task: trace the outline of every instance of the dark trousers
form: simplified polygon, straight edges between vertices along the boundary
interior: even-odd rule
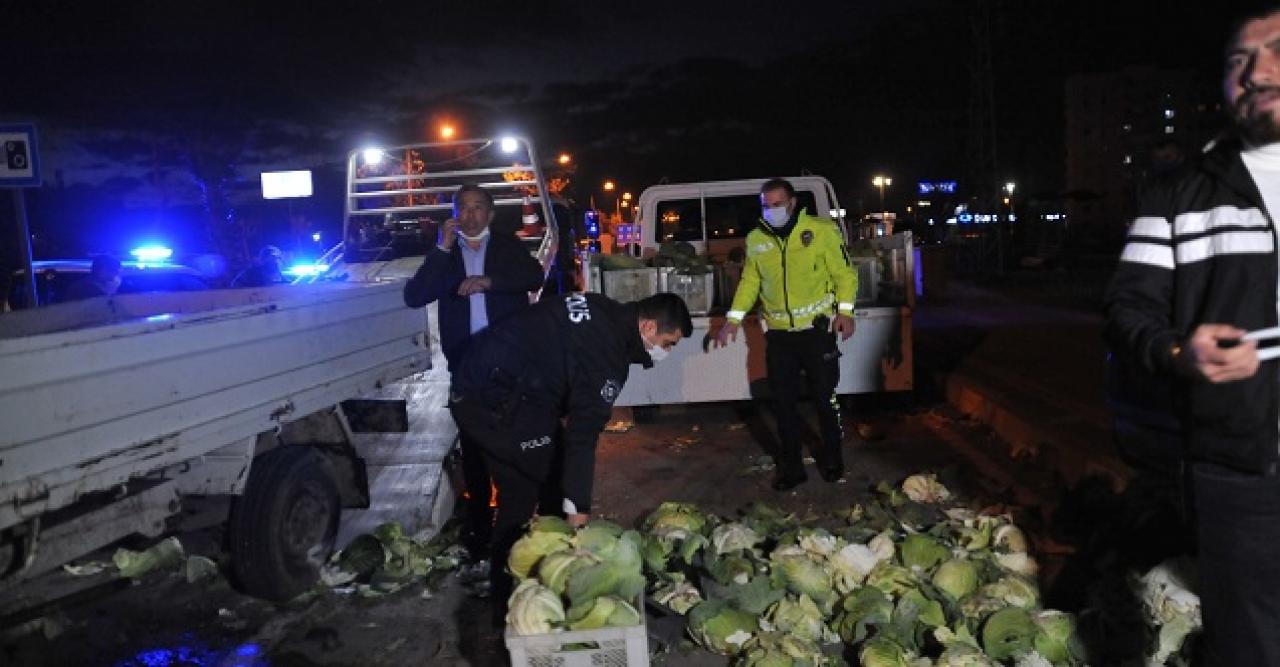
[[[502,617],[514,582],[505,569],[511,547],[520,537],[526,524],[538,510],[540,502],[546,510],[553,501],[558,505],[558,488],[551,488],[559,477],[557,470],[559,418],[553,408],[518,402],[505,411],[496,410],[475,397],[455,396],[450,406],[458,428],[478,445],[498,492],[498,504],[489,552],[491,563],[490,572],[495,621]]]
[[[1280,477],[1242,474],[1216,465],[1197,463],[1192,466],[1193,493],[1197,511],[1199,555],[1199,585],[1205,631],[1204,664],[1213,666],[1280,665],[1280,564]]]
[[[843,435],[838,401],[835,390],[839,377],[838,352],[835,334],[822,327],[807,330],[791,331],[771,330],[766,333],[766,361],[769,386],[773,397],[780,439],[777,460],[778,476],[792,480],[804,476],[801,444],[804,430],[797,406],[802,388],[806,386],[818,416],[822,442],[813,448],[813,456],[822,470],[843,470],[842,445]]]
[[[463,482],[465,486],[463,507],[464,515],[464,527],[463,542],[474,560],[486,557],[492,534],[494,515],[494,508],[490,507],[491,493],[491,476],[483,451],[478,443],[464,431],[459,432]]]

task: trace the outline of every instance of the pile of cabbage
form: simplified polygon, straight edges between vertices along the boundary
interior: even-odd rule
[[[379,525],[371,532],[356,537],[342,550],[334,555],[320,570],[321,586],[343,590],[349,589],[365,597],[373,597],[394,593],[417,581],[425,580],[433,574],[455,569],[465,557],[467,551],[458,542],[459,524],[452,524],[427,541],[405,534],[399,522],[388,522]]]
[[[707,650],[730,657],[731,664],[742,667],[843,666],[847,655],[868,666],[973,667],[987,665],[1060,666],[1086,663],[1073,615],[1041,608],[1035,562],[1027,553],[1027,538],[1008,516],[983,514],[952,504],[949,491],[931,475],[914,475],[897,488],[881,482],[872,500],[841,511],[836,519],[803,520],[765,504],[750,504],[729,520],[684,503],[665,502],[643,521],[640,553],[652,600],[685,618],[689,636]]]
[[[640,625],[642,610],[637,606],[646,585],[641,555],[642,535],[606,520],[595,520],[576,530],[561,518],[545,516],[534,518],[523,536],[512,546],[506,567],[518,583],[508,601],[507,625],[515,634],[528,635]]]

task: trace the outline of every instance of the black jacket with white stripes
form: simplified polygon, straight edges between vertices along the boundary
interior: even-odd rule
[[[1248,331],[1277,326],[1277,275],[1276,236],[1258,188],[1240,157],[1241,143],[1226,138],[1208,152],[1182,178],[1146,193],[1130,228],[1125,248],[1105,298],[1108,340],[1112,347],[1175,384],[1175,394],[1186,435],[1187,456],[1192,460],[1218,463],[1245,472],[1274,475],[1280,455],[1277,361],[1264,362],[1256,375],[1240,381],[1218,384],[1187,379],[1174,373],[1172,348],[1201,324],[1229,324]]]

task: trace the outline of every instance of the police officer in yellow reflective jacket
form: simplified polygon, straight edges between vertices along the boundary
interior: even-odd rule
[[[822,442],[812,452],[823,480],[838,482],[844,475],[839,407],[835,390],[839,377],[837,334],[845,341],[855,332],[853,314],[858,276],[852,267],[838,226],[829,219],[816,217],[798,208],[794,187],[785,179],[770,179],[761,188],[762,219],[746,238],[746,263],[725,324],[716,336],[719,347],[736,338],[743,317],[759,300],[766,327],[766,358],[769,386],[774,400],[780,439],[773,489],[785,492],[807,480],[801,453],[802,426],[797,406],[801,385],[805,381],[819,418]]]

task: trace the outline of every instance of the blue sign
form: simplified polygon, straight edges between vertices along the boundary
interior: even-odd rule
[[[918,191],[920,195],[925,195],[937,193],[954,194],[957,188],[957,181],[920,181],[918,184]]]
[[[3,158],[0,162],[0,187],[39,187],[41,183],[35,126],[29,123],[0,125],[0,148],[3,148]]]

